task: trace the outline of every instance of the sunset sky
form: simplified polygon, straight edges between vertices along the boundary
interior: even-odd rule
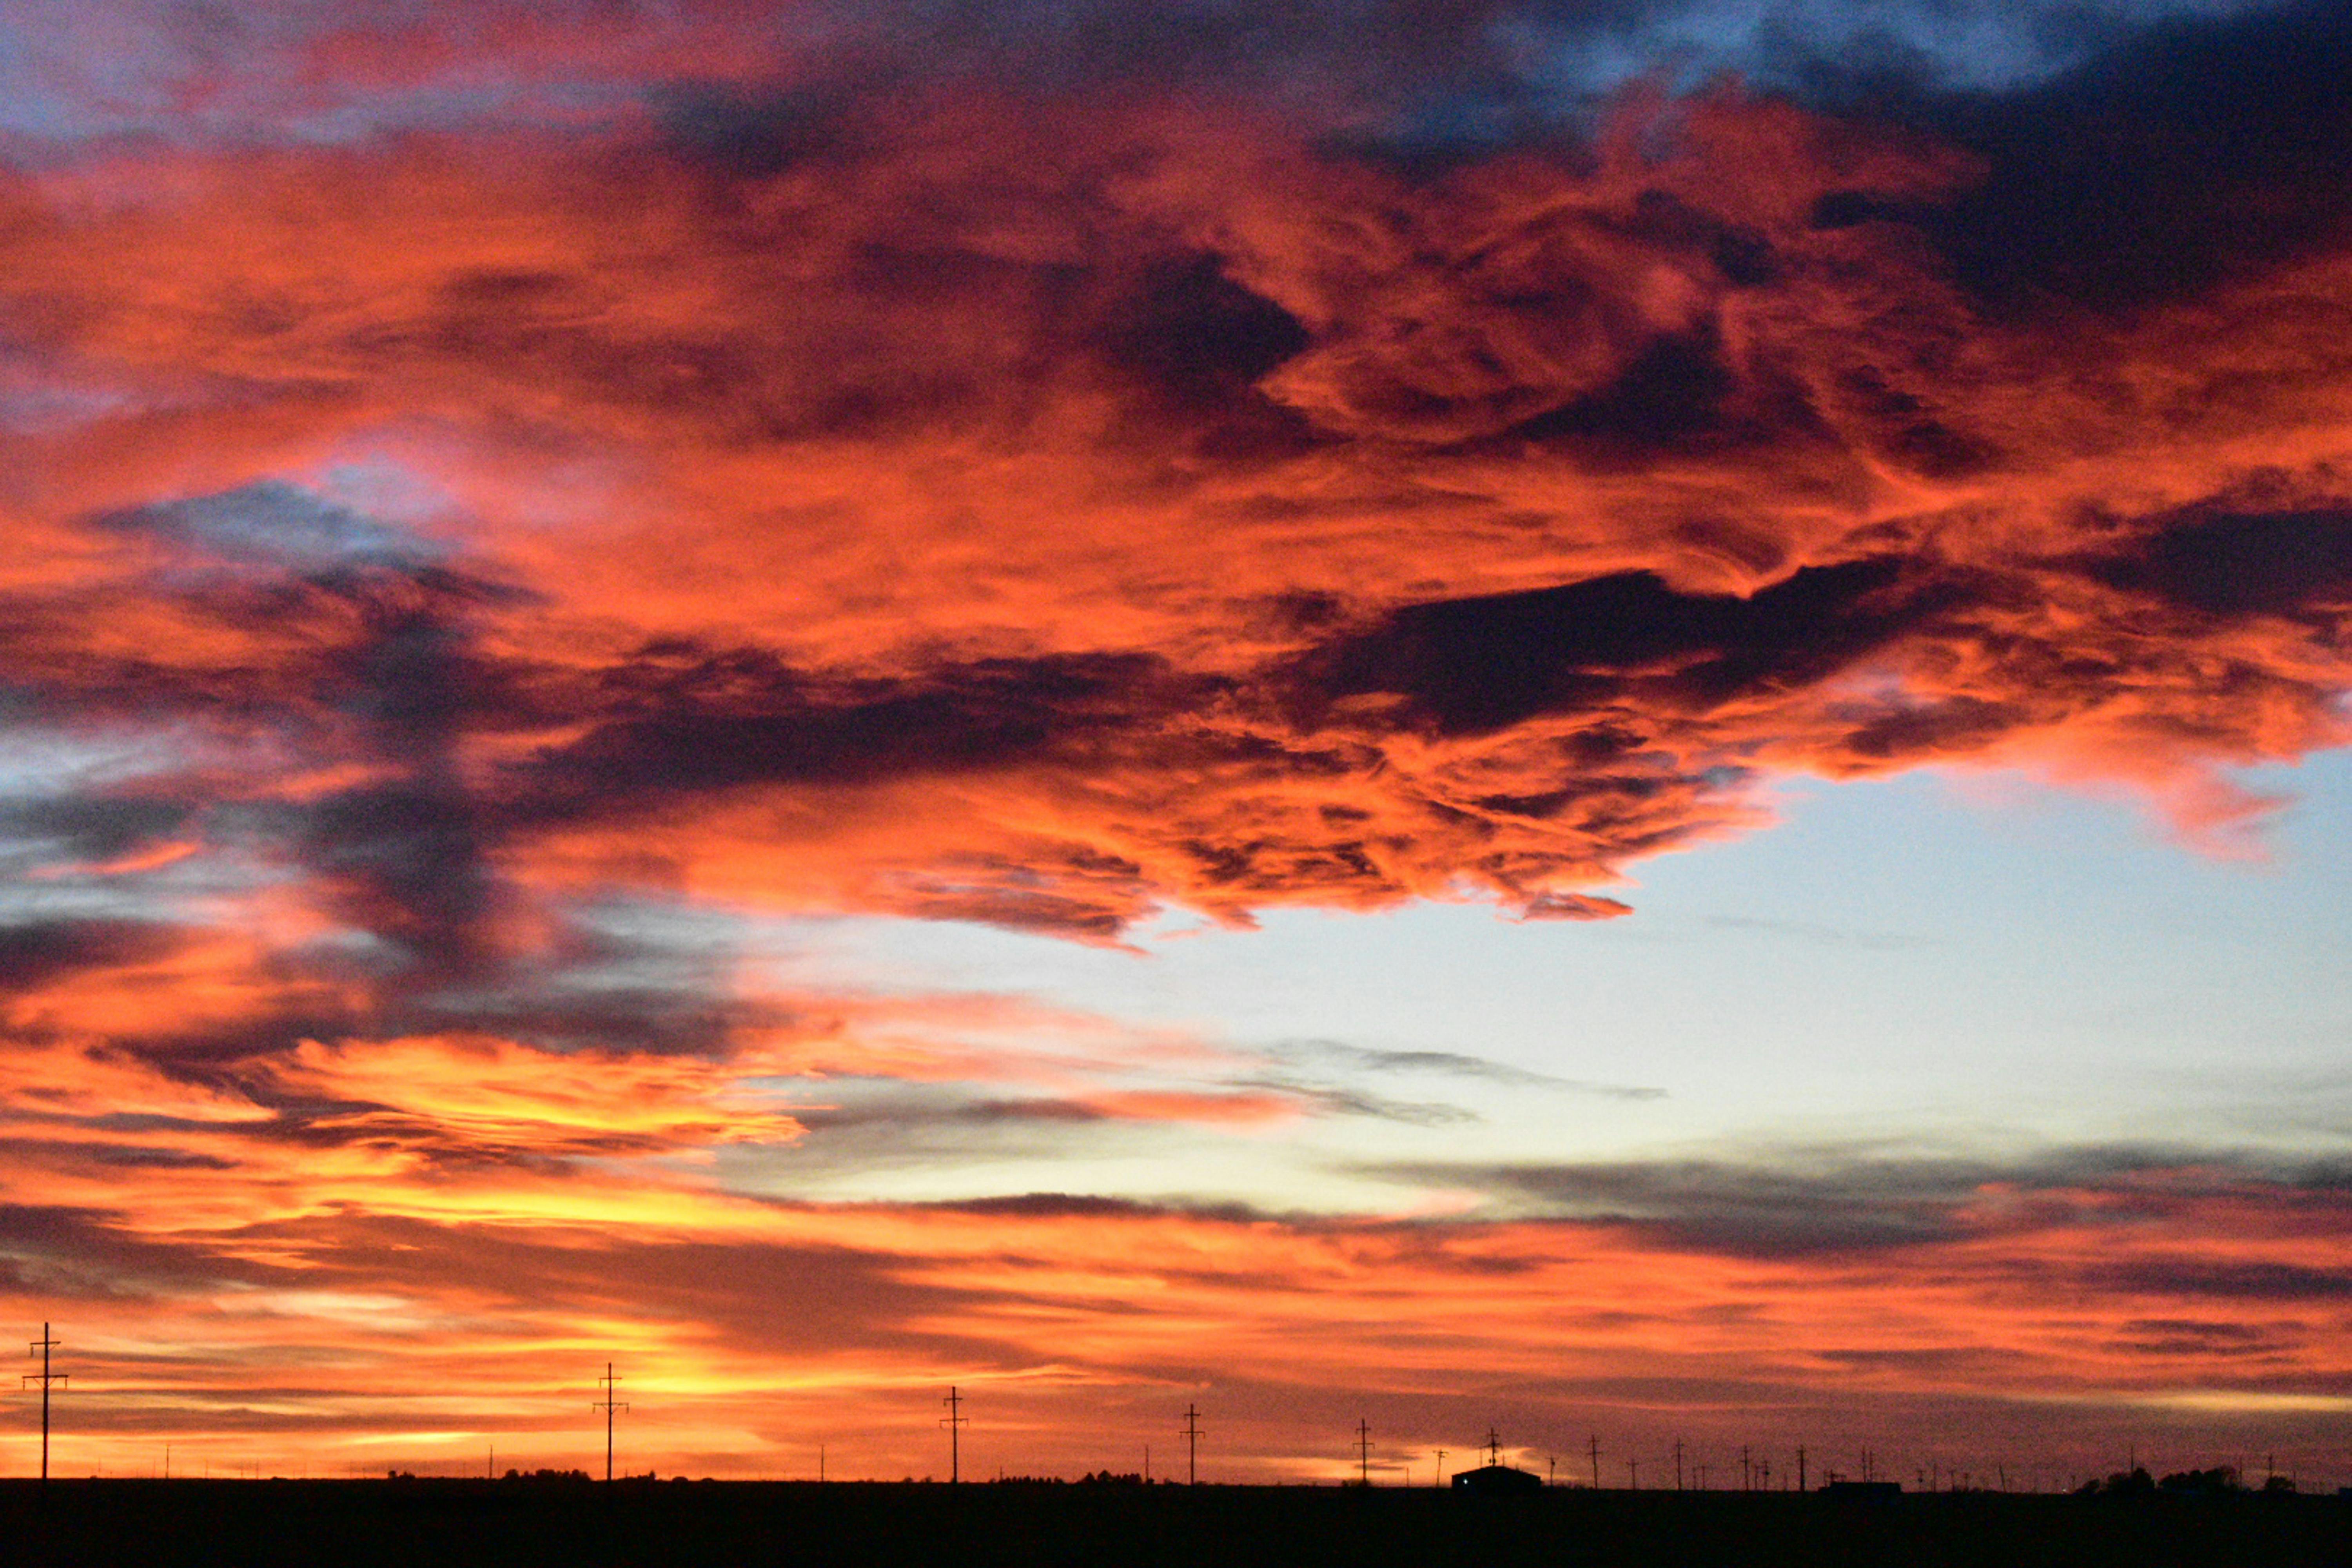
[[[940,1395],[966,1394],[965,1476],[1174,1468],[1196,1405],[1203,1479],[1336,1479],[1365,1419],[1385,1479],[1428,1481],[1495,1429],[1515,1462],[1614,1485],[1764,1459],[2013,1482],[2240,1462],[2352,1483],[2352,26],[2339,7],[2222,0],[5,0],[0,57],[0,1289],[21,1341],[56,1325],[58,1472],[363,1474],[603,1465],[597,1374],[615,1364],[623,1468],[759,1477],[947,1475]],[[38,1465],[36,1392],[0,1422],[0,1473]]]

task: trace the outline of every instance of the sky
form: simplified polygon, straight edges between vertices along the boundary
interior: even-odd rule
[[[2352,1471],[2352,25],[2324,5],[1662,0],[904,3],[10,0],[0,36],[0,1295],[27,1342],[55,1329],[58,1473],[433,1473],[602,1466],[598,1374],[614,1370],[623,1469],[749,1478],[944,1475],[943,1395],[962,1393],[966,1477],[1172,1468],[1196,1406],[1204,1480],[1336,1480],[1366,1421],[1382,1480],[1430,1482],[1494,1432],[1512,1462],[1612,1485],[1769,1465],[2048,1487],[2122,1468],[2271,1464],[2313,1487]],[[38,1466],[37,1400],[20,1392],[0,1426],[0,1471]]]

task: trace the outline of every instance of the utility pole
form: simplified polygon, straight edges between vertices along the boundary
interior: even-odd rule
[[[1197,1485],[1197,1440],[1202,1434],[1198,1425],[1198,1412],[1195,1405],[1188,1403],[1185,1417],[1186,1423],[1183,1433],[1188,1444],[1188,1485]]]
[[[1596,1491],[1600,1489],[1599,1448],[1596,1435],[1589,1435],[1589,1453],[1591,1463],[1591,1485]]]
[[[1547,1482],[1548,1486],[1557,1486],[1557,1456],[1547,1454],[1548,1476]]]
[[[1485,1447],[1487,1452],[1489,1468],[1500,1468],[1500,1448],[1497,1430],[1490,1426],[1489,1436]]]
[[[1797,1449],[1798,1468],[1798,1489],[1801,1493],[1807,1490],[1806,1462],[1806,1448],[1801,1444]]]
[[[1436,1475],[1434,1485],[1440,1488],[1444,1486],[1444,1460],[1447,1451],[1442,1448],[1435,1449],[1436,1462]]]
[[[68,1374],[52,1373],[51,1352],[60,1344],[52,1336],[50,1324],[45,1321],[41,1339],[28,1344],[28,1354],[38,1353],[42,1362],[42,1372],[37,1374],[23,1374],[23,1385],[39,1384],[42,1392],[41,1461],[40,1479],[44,1488],[48,1478],[49,1456],[51,1391],[53,1385],[68,1380]]]
[[[1740,1451],[1740,1458],[1743,1480],[1743,1490],[1753,1490],[1753,1475],[1749,1454],[1750,1450],[1748,1445],[1742,1445]]]
[[[1684,1489],[1683,1463],[1684,1445],[1683,1439],[1677,1438],[1673,1445],[1673,1455],[1675,1477],[1675,1489],[1678,1493]]]
[[[951,1485],[960,1482],[960,1428],[970,1420],[961,1415],[960,1409],[961,1401],[959,1389],[951,1384],[950,1393],[941,1402],[950,1413],[940,1422],[950,1430],[951,1451]]]
[[[1627,1459],[1629,1473],[1629,1489],[1638,1490],[1638,1459]]]
[[[605,1397],[592,1405],[592,1409],[601,1409],[607,1416],[607,1462],[605,1480],[609,1486],[614,1478],[614,1417],[616,1412],[628,1410],[627,1403],[616,1403],[614,1398],[618,1380],[613,1371],[613,1363],[608,1362],[606,1372],[598,1381]]]
[[[1358,1445],[1360,1452],[1360,1485],[1369,1489],[1369,1425],[1367,1419],[1360,1419],[1358,1433]]]

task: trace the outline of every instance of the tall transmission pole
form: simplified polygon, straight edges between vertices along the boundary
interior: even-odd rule
[[[1360,1419],[1357,1429],[1360,1456],[1360,1485],[1369,1489],[1369,1436],[1370,1430],[1367,1419]]]
[[[1184,1416],[1186,1423],[1182,1435],[1186,1437],[1188,1447],[1188,1485],[1197,1485],[1197,1441],[1202,1433],[1198,1426],[1198,1412],[1195,1405],[1189,1404]]]
[[[969,1423],[969,1418],[961,1415],[961,1398],[958,1387],[951,1385],[949,1394],[940,1401],[949,1409],[949,1415],[941,1419],[940,1424],[947,1427],[950,1434],[951,1483],[960,1482],[960,1431],[961,1426]]]
[[[1797,1449],[1798,1469],[1798,1489],[1801,1493],[1807,1490],[1807,1477],[1806,1473],[1807,1455],[1805,1446],[1800,1445]]]
[[[1488,1468],[1500,1468],[1500,1447],[1498,1435],[1496,1429],[1490,1426],[1489,1436],[1485,1446],[1488,1458]]]
[[[614,1476],[614,1418],[616,1412],[629,1410],[628,1403],[614,1400],[618,1379],[613,1372],[613,1363],[608,1362],[606,1373],[597,1380],[604,1391],[604,1398],[592,1405],[592,1409],[602,1410],[607,1416],[607,1461],[605,1480],[609,1485]]]
[[[39,1374],[24,1374],[21,1381],[24,1385],[37,1384],[42,1391],[41,1459],[40,1479],[45,1488],[48,1477],[51,1391],[53,1384],[68,1382],[68,1374],[53,1373],[51,1366],[51,1352],[60,1344],[52,1336],[50,1324],[45,1321],[41,1339],[28,1344],[28,1354],[38,1353],[42,1362],[42,1369]]]
[[[1600,1489],[1600,1473],[1597,1435],[1589,1435],[1589,1453],[1591,1463],[1591,1485],[1596,1491]]]
[[[1675,1477],[1675,1489],[1677,1492],[1684,1489],[1683,1458],[1684,1455],[1684,1441],[1678,1438],[1673,1444],[1673,1455]]]

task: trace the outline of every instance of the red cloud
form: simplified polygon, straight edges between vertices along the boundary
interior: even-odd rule
[[[23,713],[69,736],[165,736],[142,771],[56,765],[4,805],[13,852],[78,905],[0,943],[12,1143],[0,1163],[25,1316],[61,1297],[142,1355],[188,1310],[220,1327],[236,1398],[272,1396],[293,1321],[355,1394],[312,1406],[344,1435],[387,1430],[384,1345],[458,1323],[492,1402],[434,1417],[569,1439],[539,1399],[593,1342],[663,1358],[673,1458],[720,1416],[745,1468],[794,1434],[754,1398],[820,1383],[839,1420],[935,1382],[1147,1394],[1218,1375],[1272,1412],[1369,1388],[1405,1404],[1505,1376],[1567,1404],[1827,1401],[1864,1388],[1913,1415],[1967,1393],[2085,1399],[2340,1397],[2341,1208],[2325,1184],[2000,1183],[1899,1210],[1899,1244],[1708,1246],[1707,1214],[1588,1223],[1297,1223],[1050,1202],[993,1212],[796,1207],[726,1192],[724,1158],[823,1124],[768,1080],[829,1072],[943,1097],[877,1113],[1060,1136],[1087,1121],[1242,1126],[1343,1109],[1339,1097],[1168,1066],[1193,1045],[970,1003],[766,995],[726,969],[595,930],[580,907],[609,893],[990,921],[1107,942],[1171,903],[1239,923],[1268,906],[1485,898],[1534,919],[1620,914],[1602,890],[1642,857],[1758,826],[1765,780],[1997,763],[2153,796],[2192,830],[2222,835],[2254,811],[2223,770],[2344,743],[2352,654],[2352,244],[2320,212],[2340,176],[2282,152],[2201,209],[2169,141],[2146,134],[2171,270],[2035,198],[2044,138],[1843,119],[1735,92],[1624,104],[1601,136],[1411,157],[1342,112],[1143,89],[940,86],[709,101],[573,132],[422,134],[268,149],[116,147],[0,180],[0,411],[8,431],[0,645]],[[366,28],[314,45],[322,73],[437,80],[447,45]],[[629,38],[559,39],[514,12],[490,32],[576,77],[637,61]],[[903,1473],[919,1450],[891,1438],[867,1464]],[[199,1379],[177,1351],[147,1394]]]
[[[276,1440],[237,1428],[236,1411],[257,1401],[303,1412],[319,1467],[371,1455],[475,1462],[482,1433],[520,1460],[568,1464],[600,1438],[568,1394],[615,1347],[641,1405],[628,1440],[639,1462],[740,1475],[813,1468],[813,1444],[855,1424],[836,1475],[924,1473],[930,1431],[900,1416],[950,1380],[971,1388],[1008,1458],[1047,1471],[1097,1468],[1105,1426],[1148,1440],[1189,1397],[1222,1411],[1221,1474],[1282,1475],[1299,1453],[1300,1422],[1369,1402],[1394,1445],[1452,1447],[1462,1401],[1508,1381],[1515,1438],[1546,1447],[1598,1429],[1611,1453],[1652,1451],[1675,1436],[1697,1445],[1871,1442],[1891,1466],[1977,1453],[2020,1468],[2105,1466],[2105,1432],[2123,1418],[2166,1432],[2167,1409],[2292,1420],[2296,1398],[2322,1416],[2352,1374],[2325,1319],[2344,1290],[2342,1204],[2260,1180],[2154,1171],[2103,1187],[1983,1194],[1962,1235],[1852,1257],[1738,1258],[1651,1243],[1616,1226],[1286,1223],[1043,1203],[982,1213],[868,1206],[820,1210],[595,1184],[557,1207],[527,1181],[509,1181],[503,1208],[460,1183],[429,1218],[349,1205],[310,1219],[208,1223],[175,1205],[134,1230],[77,1221],[84,1268],[118,1270],[111,1296],[72,1303],[89,1344],[75,1366],[86,1409],[70,1436],[84,1462],[122,1468],[166,1432],[193,1455],[223,1455]],[[393,1390],[412,1388],[396,1352],[416,1332],[463,1330],[442,1337],[453,1388],[404,1425]],[[206,1313],[202,1352],[176,1343],[174,1314]],[[297,1377],[275,1348],[298,1331],[307,1348]],[[2021,1406],[2033,1415],[2031,1441],[2011,1429]]]
[[[420,847],[478,858],[467,909],[420,905],[373,849],[342,854],[337,917],[420,930],[501,917],[495,884],[614,879],[1108,936],[1162,900],[1238,919],[1265,903],[1492,896],[1535,913],[1609,912],[1591,893],[1643,854],[1750,826],[1758,777],[1982,760],[2147,788],[2192,826],[2243,815],[2211,771],[2343,740],[2347,377],[2326,351],[2348,263],[2325,248],[2134,315],[1991,309],[1965,291],[1921,225],[1841,215],[1936,211],[1989,176],[1964,153],[1736,95],[1635,108],[1589,153],[1517,152],[1430,177],[1316,150],[1244,112],[921,96],[852,110],[802,157],[746,175],[653,146],[442,142],[68,171],[16,183],[5,309],[58,368],[123,393],[117,407],[37,438],[22,509],[49,552],[10,600],[16,655],[59,702],[168,709],[227,730],[299,718],[321,767],[418,744],[351,714],[429,714],[435,777],[406,788]],[[430,472],[445,497],[395,556],[280,561],[226,527],[254,480],[372,453]]]

